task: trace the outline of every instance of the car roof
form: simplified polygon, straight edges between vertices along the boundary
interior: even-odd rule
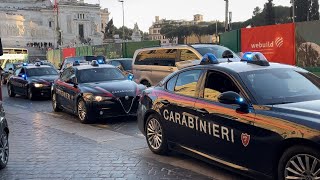
[[[108,61],[118,61],[129,60],[133,60],[133,58],[116,58],[114,59],[105,59]]]
[[[51,66],[47,65],[39,65],[41,66],[31,65],[30,64],[26,66],[21,66],[24,67],[27,69],[31,69],[40,68],[49,68],[47,67],[52,68]]]
[[[87,65],[73,66],[73,67],[79,70],[87,69],[102,68],[116,68],[112,65],[106,64],[99,64],[99,66],[93,66],[89,64],[90,65],[85,64]]]
[[[253,71],[257,70],[276,69],[287,69],[291,68],[291,69],[295,68],[299,68],[294,66],[284,64],[276,63],[270,63],[269,62],[270,66],[263,66],[250,63],[243,61],[239,62],[228,62],[216,64],[203,65],[199,65],[191,67],[188,68],[196,68],[200,67],[208,69],[216,69],[221,68],[236,72],[237,73]],[[300,67],[299,69],[301,69]]]

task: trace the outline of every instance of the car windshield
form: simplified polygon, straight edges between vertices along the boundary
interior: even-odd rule
[[[259,104],[266,105],[270,105],[292,103],[306,101],[315,100],[320,99],[320,78],[313,74],[306,71],[295,69],[269,69],[265,70],[259,70],[239,73],[242,79],[251,93]]]
[[[198,46],[198,47],[196,46],[194,47],[202,56],[208,53],[212,53],[213,54],[219,59],[219,58],[223,58],[222,55],[226,50],[230,50],[228,51],[232,52],[234,58],[236,58],[240,60],[240,59],[234,52],[227,48],[222,46],[212,45],[210,46]]]
[[[78,81],[80,83],[87,83],[96,82],[107,81],[120,80],[124,80],[125,78],[125,77],[121,72],[121,71],[116,68],[94,68],[90,69],[87,69],[79,70],[79,74]]]
[[[58,73],[54,68],[50,67],[45,67],[41,68],[31,68],[27,70],[27,75],[28,77],[33,76],[41,76],[54,75],[58,75]]]
[[[132,70],[132,60],[122,60],[120,61],[119,61],[123,67],[125,71],[126,70],[127,71],[128,70]]]

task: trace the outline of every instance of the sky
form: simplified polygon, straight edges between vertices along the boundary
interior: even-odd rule
[[[192,20],[194,14],[202,14],[204,17],[204,21],[216,21],[214,20],[224,21],[225,11],[225,0],[124,0],[125,21],[124,23],[128,28],[133,28],[135,23],[138,23],[139,29],[147,33],[149,28],[155,20],[155,16],[160,16],[160,19],[187,20]],[[243,21],[247,20],[252,16],[254,7],[258,6],[262,9],[267,0],[229,0],[229,9],[232,13],[232,22]],[[108,8],[110,15],[110,19],[113,18],[114,24],[117,28],[122,26],[122,4],[117,0],[100,0],[101,8]],[[274,0],[274,4],[277,5],[290,6],[290,0]],[[86,3],[98,4],[99,0],[85,0]]]

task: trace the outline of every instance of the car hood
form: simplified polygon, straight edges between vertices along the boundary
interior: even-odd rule
[[[289,119],[289,120],[299,124],[304,125],[309,127],[320,131],[320,100],[312,100],[314,101],[309,101],[294,103],[285,104],[277,105],[273,105],[272,108],[273,111],[278,112],[290,118]]]
[[[81,88],[83,89],[83,92],[91,93],[95,95],[100,95],[107,94],[111,93],[113,96],[118,97],[132,96],[134,97],[138,95],[143,89],[138,85],[134,82],[129,80],[120,80],[116,81],[101,82],[91,83],[87,83],[81,84]]]
[[[40,76],[28,77],[28,80],[32,82],[41,83],[53,83],[53,82],[56,78],[57,80],[59,76],[57,75],[52,75],[48,76]]]

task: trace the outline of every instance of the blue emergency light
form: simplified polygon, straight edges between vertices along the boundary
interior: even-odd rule
[[[100,64],[104,64],[104,61],[101,59],[99,59],[98,62]]]
[[[28,64],[27,63],[23,63],[23,66],[27,66]]]
[[[215,55],[211,53],[208,53],[204,55],[201,61],[200,65],[215,64],[219,64],[219,62]]]
[[[129,74],[128,77],[128,79],[132,81],[134,77],[134,75],[133,74]]]
[[[246,52],[245,54],[244,52],[242,59],[240,60],[245,61],[248,63],[254,64],[262,66],[270,66],[269,62],[265,56],[260,52]]]

